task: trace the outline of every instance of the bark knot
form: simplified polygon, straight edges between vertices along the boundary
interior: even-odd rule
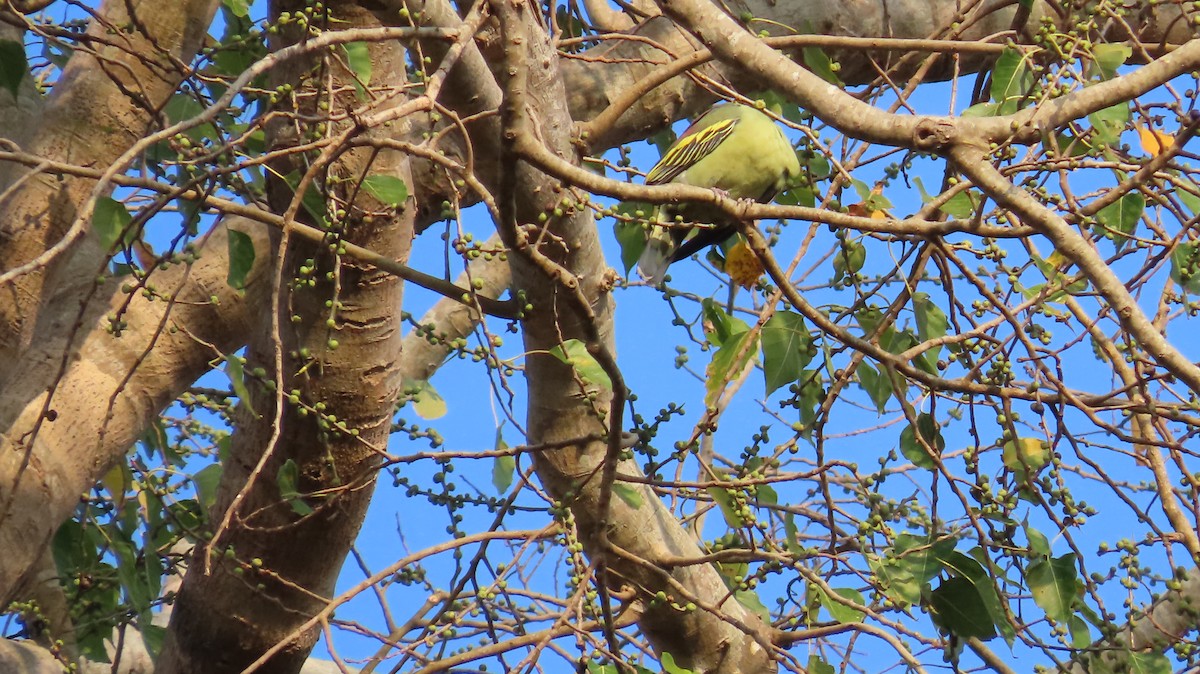
[[[956,128],[952,121],[944,119],[924,119],[918,123],[913,133],[913,148],[925,151],[934,151],[942,149],[949,145],[954,139],[956,135]]]

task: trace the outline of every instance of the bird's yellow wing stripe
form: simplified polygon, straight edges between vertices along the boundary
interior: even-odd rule
[[[711,152],[729,137],[740,120],[736,118],[721,121],[698,131],[683,135],[647,174],[645,182],[650,185],[668,183]]]

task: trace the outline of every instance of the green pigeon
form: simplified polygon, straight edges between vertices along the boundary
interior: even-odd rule
[[[800,165],[793,147],[775,121],[758,109],[737,103],[720,103],[709,109],[683,133],[646,176],[646,185],[677,183],[719,190],[732,199],[752,199],[762,203],[770,202],[800,171]],[[660,223],[673,223],[677,214],[688,222],[710,223],[710,227],[651,226],[646,247],[638,262],[638,273],[654,287],[661,283],[670,264],[691,255],[709,245],[720,243],[737,232],[736,226],[725,214],[693,204],[689,205],[665,205],[658,208],[654,221]]]

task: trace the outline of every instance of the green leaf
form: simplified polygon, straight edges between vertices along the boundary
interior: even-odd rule
[[[372,65],[367,42],[351,42],[343,45],[349,67],[361,85],[366,87],[370,84],[372,76]]]
[[[1055,141],[1045,143],[1046,150],[1054,155],[1059,156],[1077,157],[1087,155],[1092,149],[1086,141],[1068,132],[1060,132],[1055,135]]]
[[[447,413],[447,404],[430,382],[426,380],[415,381],[406,379],[405,387],[410,393],[414,402],[414,409],[421,418],[427,420],[439,419]]]
[[[997,114],[1002,115],[1009,115],[1030,104],[1030,95],[1035,81],[1028,67],[1026,56],[1021,50],[1010,47],[1004,50],[993,68],[990,92],[992,101],[998,104]]]
[[[1024,528],[1030,552],[1039,557],[1048,559],[1050,555],[1051,549],[1050,543],[1046,536],[1025,522]]]
[[[226,359],[226,364],[224,370],[229,379],[234,393],[238,398],[240,404],[244,404],[252,414],[256,414],[251,403],[250,393],[245,383],[243,365],[241,359],[236,356],[231,356]]]
[[[213,463],[198,471],[191,478],[195,488],[198,502],[206,513],[216,502],[217,491],[222,473],[222,468],[221,464]]]
[[[625,274],[628,275],[638,261],[645,250],[647,243],[647,227],[638,222],[630,222],[618,219],[614,225],[614,235],[621,249],[621,258]],[[638,204],[639,207],[652,208],[644,204]],[[627,206],[630,204],[623,204],[620,206]]]
[[[865,182],[857,179],[852,179],[852,185],[859,197],[864,209],[868,211],[886,210],[893,207],[892,203],[881,193],[877,193],[874,189]]]
[[[550,349],[550,354],[574,368],[585,384],[598,386],[605,390],[612,390],[612,382],[608,375],[587,349],[586,345],[578,339],[570,339]]]
[[[255,259],[255,252],[252,240],[246,233],[229,228],[227,241],[229,257],[229,265],[227,275],[227,284],[234,289],[243,290],[249,273],[253,266]]]
[[[646,142],[655,146],[659,153],[660,158],[667,152],[677,139],[677,136],[672,128],[668,127],[662,131],[647,138]]]
[[[901,534],[896,537],[895,550],[901,560],[910,565],[915,576],[924,580],[929,580],[944,569],[944,560],[949,557],[957,545],[957,541],[954,537],[946,536],[935,538],[910,534]]]
[[[513,481],[515,469],[515,457],[508,455],[501,455],[495,457],[492,470],[492,482],[498,493],[503,494],[507,492]]]
[[[399,207],[405,203],[409,196],[407,184],[399,177],[387,175],[373,175],[366,178],[363,182],[363,188],[372,196],[381,202],[393,208]]]
[[[181,199],[177,201],[179,212],[182,217],[182,223],[183,227],[190,235],[194,236],[198,235],[199,231],[200,216],[204,210],[204,203],[195,200]]]
[[[921,601],[923,590],[929,581],[943,569],[943,559],[953,551],[957,543],[955,539],[949,537],[933,540],[908,534],[900,534],[886,558],[868,558],[872,571],[879,577],[881,587],[892,600],[903,606],[917,604]]]
[[[115,538],[111,543],[111,549],[117,560],[118,575],[122,589],[124,590],[134,611],[140,613],[146,610],[155,597],[150,596],[137,562],[137,550],[131,542],[122,538]]]
[[[1132,192],[1124,195],[1115,202],[1101,209],[1096,215],[1097,220],[1104,228],[1101,232],[1105,237],[1113,240],[1119,250],[1135,230],[1145,208],[1145,198],[1140,192]]]
[[[301,203],[304,209],[313,219],[316,224],[323,228],[327,228],[328,224],[325,198],[314,181],[310,181],[307,185],[306,189],[301,198]],[[295,193],[302,178],[300,173],[294,171],[285,176],[285,180]]]
[[[10,91],[14,100],[18,97],[20,84],[28,72],[28,65],[24,48],[21,43],[10,40],[0,40],[0,86]]]
[[[805,186],[795,186],[779,194],[774,202],[781,205],[797,205],[811,208],[816,206],[816,194],[812,187]]]
[[[1072,615],[1079,582],[1074,553],[1069,553],[1056,558],[1038,560],[1030,563],[1026,571],[1026,580],[1035,603],[1045,612],[1048,618],[1056,622],[1065,623]]]
[[[864,621],[865,613],[859,610],[841,603],[833,599],[823,590],[818,590],[821,605],[827,610],[832,618],[840,623],[858,623]],[[864,602],[862,594],[853,589],[847,588],[831,588],[835,594],[863,606]]]
[[[1036,255],[1030,255],[1035,264],[1055,289],[1046,294],[1046,302],[1060,302],[1068,294],[1079,294],[1087,291],[1088,283],[1081,275],[1065,273],[1069,266],[1061,263],[1056,265]],[[1039,296],[1043,291],[1045,285],[1039,284],[1029,288],[1022,289],[1022,293],[1031,298]]]
[[[313,512],[312,508],[305,502],[298,490],[299,470],[298,464],[293,459],[287,459],[277,472],[276,480],[281,498],[287,501],[296,514],[304,516]]]
[[[723,308],[718,305],[710,298],[705,298],[702,302],[702,308],[706,337],[713,346],[720,347],[724,346],[727,341],[731,337],[749,330],[749,325],[740,319],[727,314]]]
[[[96,549],[88,540],[83,531],[82,525],[76,519],[68,519],[59,527],[54,536],[52,542],[51,552],[60,576],[66,577],[72,575],[76,570],[86,564],[96,556]]]
[[[1089,64],[1088,75],[1104,80],[1111,79],[1116,76],[1117,69],[1127,61],[1132,54],[1132,48],[1124,44],[1112,43],[1102,43],[1094,46],[1092,50],[1093,61]]]
[[[1172,674],[1174,669],[1169,658],[1161,652],[1129,652],[1128,672],[1132,674]]]
[[[795,517],[794,513],[788,512],[784,514],[785,541],[785,545],[788,551],[793,555],[802,556],[805,552],[803,546],[800,545],[798,536],[799,532],[795,522]]]
[[[826,53],[819,47],[811,46],[803,48],[802,52],[805,66],[811,71],[830,84],[841,88],[842,83],[836,72],[832,61]]]
[[[1120,135],[1130,119],[1130,109],[1128,101],[1098,111],[1088,116],[1093,129],[1096,143],[1107,146],[1116,144],[1119,140]]]
[[[754,94],[751,98],[761,100],[766,108],[788,121],[801,125],[804,121],[804,114],[800,106],[773,90],[765,90]]]
[[[746,344],[751,335],[748,331],[734,334],[717,350],[707,370],[705,403],[709,408],[715,405],[719,396],[728,381],[737,377],[751,360],[757,350],[757,345],[753,343]],[[758,337],[756,332],[752,341],[757,341]]]
[[[835,668],[817,655],[810,655],[807,665],[807,672],[810,674],[835,674]]]
[[[749,570],[749,564],[745,562],[716,562],[716,567],[727,587],[731,589],[736,589],[745,578]]]
[[[636,486],[618,482],[615,482],[612,486],[613,492],[630,507],[636,509],[640,509],[644,503],[641,493]]]
[[[991,102],[983,102],[971,106],[965,109],[960,115],[965,118],[976,118],[996,116],[1000,113],[1000,107],[997,103]]]
[[[1171,253],[1171,269],[1169,274],[1171,279],[1189,292],[1200,293],[1200,244],[1193,241],[1187,241],[1178,245]]]
[[[918,345],[919,341],[916,335],[910,327],[899,331],[889,327],[885,332],[884,339],[881,339],[881,345],[891,353],[899,355]],[[937,358],[938,350],[926,350],[912,359],[912,364],[932,375],[938,375]],[[906,392],[907,388],[907,380],[899,377],[894,377],[894,385],[902,387]]]
[[[863,332],[863,337],[871,337],[879,327],[884,317],[882,311],[876,306],[868,306],[861,309],[855,313],[855,317]],[[881,336],[881,342],[889,335],[889,328],[885,328]]]
[[[663,651],[660,656],[660,663],[662,664],[663,674],[694,674],[692,670],[681,666],[677,664],[673,656],[670,653]]]
[[[931,593],[930,604],[938,623],[952,634],[961,638],[970,638],[989,639],[996,636],[995,625],[980,597],[976,587],[970,580],[960,577],[953,577],[944,581]]]
[[[499,494],[506,494],[513,481],[516,463],[514,455],[500,455],[495,457],[492,470],[492,483]],[[497,428],[495,440],[495,450],[504,450],[510,448],[504,440],[502,428]]]
[[[845,240],[834,254],[833,262],[834,272],[834,280],[840,280],[861,270],[865,264],[866,249],[860,242],[853,240]]]
[[[1089,627],[1084,619],[1076,615],[1072,615],[1068,621],[1068,626],[1071,638],[1071,644],[1074,649],[1083,649],[1088,647],[1092,644],[1092,640]]]
[[[945,441],[942,436],[940,427],[930,414],[922,413],[917,416],[916,424],[910,424],[902,431],[900,439],[900,447],[902,454],[916,466],[932,470],[937,464],[926,445],[939,456],[945,448]],[[921,442],[923,438],[925,445]]]
[[[948,326],[948,320],[946,315],[939,306],[934,303],[926,293],[914,293],[913,298],[913,308],[916,319],[918,336],[922,342],[943,337],[947,334]]]
[[[1192,216],[1200,214],[1200,197],[1192,192],[1182,188],[1172,190],[1172,192],[1183,204],[1189,211]],[[1179,172],[1171,172],[1175,175],[1179,175]]]
[[[822,153],[818,152],[805,161],[802,161],[802,166],[808,171],[810,179],[814,182],[829,178],[833,172],[833,168],[828,158]]]
[[[138,610],[145,615],[149,624],[149,606],[161,594],[162,579],[164,572],[163,560],[157,552],[151,548],[147,547],[142,550],[140,568],[141,578],[147,598],[147,603]]]
[[[893,559],[871,560],[870,565],[873,572],[878,578],[880,587],[896,605],[902,608],[911,605],[915,605],[921,602],[923,582],[913,575],[906,566]]]
[[[764,605],[758,595],[754,590],[747,589],[734,591],[734,596],[737,601],[757,615],[765,623],[770,624],[771,618],[769,609]]]
[[[238,17],[247,17],[249,14],[250,0],[222,0],[222,4],[232,13]]]
[[[878,372],[871,365],[864,361],[859,363],[855,371],[860,385],[868,394],[880,414],[884,413],[887,404],[892,394],[892,384],[888,377],[882,375]]]
[[[798,409],[800,422],[802,426],[801,437],[811,439],[818,406],[825,397],[824,382],[819,372],[814,370],[804,370],[798,380],[800,384],[800,391],[793,405]]]
[[[192,119],[202,114],[206,107],[191,94],[185,93],[180,93],[172,96],[164,107],[163,112],[172,125]],[[193,141],[198,142],[204,140],[219,141],[221,137],[215,126],[211,123],[205,122],[187,129],[183,133]]]
[[[1009,642],[1015,637],[1015,631],[1006,618],[999,594],[988,573],[979,561],[955,550],[941,558],[944,568],[967,580],[973,585],[976,595],[971,601],[978,603],[984,608],[991,622]]]
[[[96,201],[93,213],[93,225],[98,236],[103,250],[111,252],[119,241],[128,244],[134,235],[131,225],[132,217],[124,204],[108,197],[100,197]]]
[[[774,314],[764,325],[761,332],[760,342],[763,353],[763,367],[766,385],[766,395],[769,395],[782,386],[796,381],[805,367],[815,354],[811,337],[800,314],[789,311],[781,311]]]
[[[948,318],[939,306],[930,299],[929,295],[922,293],[913,293],[913,308],[917,326],[918,341],[923,342],[944,337],[948,331]],[[937,361],[944,347],[939,346],[923,353],[921,357],[927,362],[932,361],[935,370]]]
[[[722,487],[713,486],[705,488],[707,492],[720,509],[727,525],[731,528],[737,529],[746,525],[745,521],[742,517],[737,504],[734,499],[733,492],[729,489]]]
[[[768,484],[761,484],[753,487],[755,503],[759,506],[766,506],[770,507],[778,505],[778,495],[774,488]]]
[[[166,510],[174,524],[182,531],[197,529],[203,526],[204,522],[202,515],[204,509],[197,499],[182,499],[173,503],[166,504]]]

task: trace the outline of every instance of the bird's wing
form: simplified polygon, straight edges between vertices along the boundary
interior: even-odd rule
[[[720,121],[695,132],[685,133],[667,152],[646,176],[645,184],[651,185],[669,183],[686,170],[708,155],[730,136],[740,119],[734,118]]]

